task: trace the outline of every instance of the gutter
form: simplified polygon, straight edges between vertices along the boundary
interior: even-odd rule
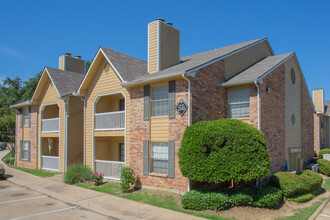
[[[69,110],[69,99],[64,99],[65,103],[65,138],[64,142],[65,140],[64,149],[64,171],[67,171],[68,159],[67,161],[68,157],[68,127]]]
[[[85,125],[86,121],[85,123],[86,115],[86,98],[81,97],[81,99],[84,103],[84,108],[83,112],[84,110],[83,117],[84,117],[83,120],[83,127],[84,125],[83,130],[83,164],[86,165],[86,143],[85,139],[86,135],[86,129]]]
[[[191,83],[190,79],[187,78],[183,72],[182,77],[182,78],[188,82],[188,126],[190,126],[191,122]],[[190,180],[188,177],[188,193],[190,190]]]
[[[261,83],[257,81],[257,80],[255,81],[254,82],[254,83],[257,88],[257,101],[258,117],[258,130],[260,130],[260,91],[259,84],[257,83]]]

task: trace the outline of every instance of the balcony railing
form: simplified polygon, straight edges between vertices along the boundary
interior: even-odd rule
[[[59,157],[57,156],[44,156],[43,154],[42,159],[42,169],[55,171],[59,171]]]
[[[46,133],[59,132],[59,118],[53,118],[49,119],[42,119],[42,133]]]
[[[102,173],[104,176],[106,178],[119,180],[120,178],[121,169],[124,167],[125,167],[125,162],[114,161],[96,160],[95,161],[96,171]]]
[[[96,131],[109,130],[123,130],[125,127],[125,111],[115,111],[117,112],[113,112],[99,113],[95,114],[95,129]]]

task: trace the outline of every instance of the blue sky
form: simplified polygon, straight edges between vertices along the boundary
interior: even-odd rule
[[[330,99],[330,1],[295,1],[291,0],[265,1],[234,1],[205,1],[157,1],[105,1],[61,1],[19,1],[14,0],[1,2],[0,19],[0,80],[8,76],[13,77],[18,76],[24,80],[32,77],[46,66],[58,67],[58,57],[69,51],[74,55],[81,55],[83,59],[91,60],[95,55],[100,45],[142,59],[147,60],[147,24],[159,17],[163,18],[181,31],[181,56],[191,54],[264,37],[268,37],[275,54],[280,54],[295,51],[310,89],[319,88],[325,89],[326,99]]]

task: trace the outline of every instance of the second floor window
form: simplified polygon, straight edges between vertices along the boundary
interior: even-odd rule
[[[29,127],[30,125],[30,108],[28,107],[26,108],[24,108],[23,113],[23,125]]]
[[[168,88],[168,84],[164,85],[154,86],[151,88],[151,115],[152,117],[157,116],[168,116],[169,112],[168,99],[168,93],[169,89]]]
[[[230,118],[241,118],[250,117],[250,88],[242,88],[238,89],[233,89],[229,91],[229,110]]]

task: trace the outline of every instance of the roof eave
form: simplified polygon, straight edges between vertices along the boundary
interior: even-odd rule
[[[150,83],[154,82],[168,79],[181,76],[183,74],[179,72],[171,75],[164,76],[160,75],[160,76],[147,80],[141,80],[133,82],[123,82],[121,85],[125,88],[139,85],[143,84]]]
[[[231,87],[243,85],[248,84],[252,84],[256,81],[258,80],[256,79],[252,80],[248,80],[236,82],[226,82],[221,84],[223,88],[224,87]]]

